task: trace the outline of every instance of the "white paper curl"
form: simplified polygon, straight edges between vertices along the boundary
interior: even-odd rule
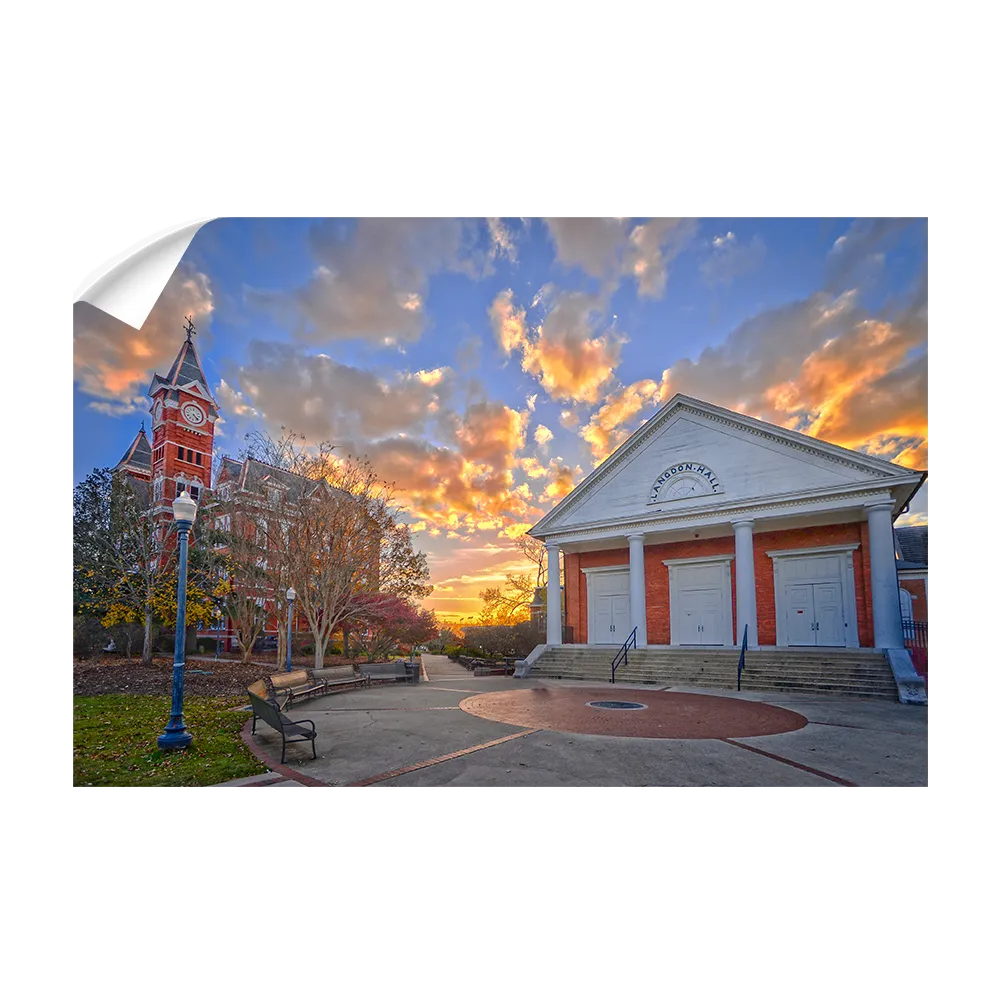
[[[144,240],[89,276],[84,289],[77,294],[77,301],[85,301],[137,329],[142,326],[197,232],[209,220],[205,219],[158,235],[152,241]]]

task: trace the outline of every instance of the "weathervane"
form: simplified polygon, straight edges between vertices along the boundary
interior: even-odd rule
[[[189,315],[186,317],[187,325],[183,328],[187,335],[186,341],[190,343],[192,334],[196,334],[197,332],[193,323],[193,317]]]

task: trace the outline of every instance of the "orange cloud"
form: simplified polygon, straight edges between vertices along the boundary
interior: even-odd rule
[[[604,310],[600,297],[580,292],[564,292],[556,295],[542,324],[532,334],[525,322],[525,310],[515,305],[512,291],[508,289],[498,294],[488,311],[497,342],[508,356],[520,350],[522,370],[536,377],[552,398],[596,403],[602,386],[610,379],[619,360],[623,336],[610,332],[595,336],[592,329]],[[536,302],[545,301],[552,290],[550,285],[536,296]]]
[[[95,398],[90,406],[112,416],[147,409],[150,403],[144,394],[154,371],[166,374],[183,340],[182,325],[185,316],[192,315],[200,336],[199,349],[211,344],[210,321],[214,303],[208,277],[183,262],[174,272],[142,327],[138,331],[87,303],[79,302],[74,305],[74,377],[83,392]]]
[[[652,379],[645,379],[623,387],[610,395],[607,402],[594,413],[587,425],[582,428],[580,435],[590,446],[596,464],[600,463],[626,439],[631,431],[624,427],[650,402],[659,398],[660,384]]]
[[[456,434],[461,454],[471,461],[485,462],[495,468],[507,468],[513,466],[513,455],[524,447],[529,416],[528,412],[518,412],[502,404],[484,402],[469,406],[457,429]]]
[[[525,310],[514,305],[512,289],[508,289],[498,294],[488,311],[493,329],[498,342],[508,356],[516,349],[522,347],[527,341],[525,322]]]

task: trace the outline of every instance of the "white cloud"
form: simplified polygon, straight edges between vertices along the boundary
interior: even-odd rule
[[[391,219],[359,218],[352,230],[337,220],[324,220],[309,232],[309,246],[316,264],[310,281],[289,293],[247,288],[247,300],[274,313],[300,341],[322,343],[334,340],[358,338],[384,345],[417,341],[426,327],[426,302],[430,275],[450,269],[477,276],[486,260],[477,224],[457,219]]]
[[[766,247],[762,239],[756,233],[748,243],[741,243],[731,230],[712,239],[709,252],[701,261],[700,270],[704,280],[710,286],[728,285],[737,278],[753,271],[762,263],[766,253]]]
[[[590,276],[602,281],[602,292],[607,295],[616,288],[624,276],[634,277],[639,296],[660,298],[666,288],[668,264],[679,253],[696,229],[696,225],[690,220],[657,217],[635,225],[624,219],[586,218],[552,218],[545,220],[556,249],[557,260],[568,268],[578,267]]]

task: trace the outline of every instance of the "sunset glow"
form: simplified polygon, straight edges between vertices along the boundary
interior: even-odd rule
[[[909,467],[927,469],[927,228],[924,220],[576,219],[237,220],[211,222],[201,230],[139,332],[87,305],[75,311],[75,478],[116,461],[148,414],[147,386],[153,371],[166,371],[182,342],[184,316],[194,316],[201,361],[223,415],[215,434],[216,451],[238,456],[250,431],[295,431],[308,443],[331,442],[339,455],[366,454],[395,491],[418,546],[428,553],[434,592],[424,603],[444,621],[473,620],[479,609],[478,593],[530,568],[513,543],[675,393],[683,393]],[[900,523],[927,522],[926,485]]]

